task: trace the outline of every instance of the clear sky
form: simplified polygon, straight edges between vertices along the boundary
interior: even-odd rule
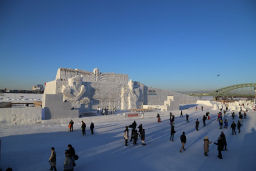
[[[97,66],[101,72],[111,72],[128,74],[131,79],[139,81],[149,86],[174,90],[186,90],[215,89],[238,83],[256,82],[256,0],[168,0],[164,1],[158,0],[84,0],[80,1],[76,0],[33,0],[29,1],[19,0],[0,0],[0,88],[21,89],[31,89],[32,85],[47,82],[55,79],[56,72],[59,67],[75,68],[92,71]]]

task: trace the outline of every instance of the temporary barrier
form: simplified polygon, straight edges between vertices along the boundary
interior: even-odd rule
[[[127,118],[131,118],[136,117],[144,118],[144,113],[125,113],[125,117]]]

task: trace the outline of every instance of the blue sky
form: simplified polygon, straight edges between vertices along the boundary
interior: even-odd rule
[[[186,90],[215,89],[238,83],[255,82],[256,68],[256,0],[178,0],[174,1],[148,0],[143,1],[137,0],[110,0],[56,1],[48,0],[26,1],[20,0],[14,1],[0,0],[0,88],[23,89],[31,89],[32,85],[53,80],[59,67],[76,68],[90,71],[97,66],[103,72],[111,72],[128,74],[131,79],[139,81],[149,86],[174,90]]]

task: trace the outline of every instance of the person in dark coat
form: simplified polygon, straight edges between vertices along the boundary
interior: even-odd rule
[[[67,151],[73,161],[74,165],[75,165],[75,157],[76,153],[75,155],[75,150],[70,143],[69,145],[68,143],[68,150]]]
[[[239,120],[238,119],[237,125],[238,133],[240,133],[240,129],[242,125],[241,124]]]
[[[196,124],[195,127],[198,132],[199,124],[198,118],[195,123]]]
[[[134,122],[130,125],[129,126],[130,128],[135,129],[136,129],[137,125],[136,121],[134,119]]]
[[[74,122],[72,119],[69,123],[69,126],[70,132],[73,132],[73,128]]]
[[[180,116],[181,117],[183,117],[183,113],[181,109]]]
[[[224,150],[227,151],[227,144],[226,137],[223,131],[222,130],[220,137],[221,137]]]
[[[189,116],[190,115],[186,114],[186,121],[189,122]]]
[[[213,143],[217,145],[218,154],[218,158],[220,159],[224,159],[222,157],[222,153],[221,153],[223,149],[223,141],[220,135],[217,142],[218,143]]]
[[[175,120],[175,116],[173,114],[171,120],[171,126],[173,124]]]
[[[206,126],[206,122],[205,124],[207,118],[204,114],[203,118],[203,122],[204,128]]]
[[[180,151],[180,152],[185,151],[185,150],[186,136],[184,131],[180,137],[180,140],[182,145]]]
[[[82,125],[81,124],[82,134],[83,136],[86,135],[86,124],[83,122],[85,121],[81,121]]]
[[[236,113],[232,112],[232,117],[234,121],[235,115],[235,114]]]
[[[91,134],[93,135],[94,133],[94,123],[92,121],[90,125]]]
[[[132,136],[134,146],[136,143],[137,145],[138,134],[136,129],[133,129],[132,132]]]
[[[50,170],[52,170],[57,171],[56,166],[56,154],[55,149],[53,146],[51,149],[51,154],[49,158],[49,162],[51,167]]]
[[[160,114],[158,112],[157,117],[157,122],[161,122]]]
[[[68,151],[67,149],[65,152],[64,170],[65,171],[73,171],[74,167],[75,163],[74,165],[74,161],[71,156],[71,155]]]
[[[234,135],[235,134],[236,136],[236,125],[234,121],[233,122],[231,125],[232,131],[232,135]]]
[[[171,132],[170,141],[174,141],[174,135],[176,132],[174,128],[174,124],[172,125],[171,126]]]
[[[139,131],[139,135],[141,136],[143,128],[142,124],[141,123],[138,127]]]
[[[201,110],[203,111],[203,106],[201,106]]]
[[[142,145],[146,145],[145,140],[145,129],[142,129],[141,134],[141,139]]]

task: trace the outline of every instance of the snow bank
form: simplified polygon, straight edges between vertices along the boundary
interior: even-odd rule
[[[26,107],[24,108],[0,108],[0,123],[4,123],[14,125],[26,125],[35,123],[41,120],[41,107]]]
[[[16,93],[3,93],[0,97],[0,102],[6,102],[21,103],[28,102],[41,101],[42,99],[42,94],[32,94]]]
[[[197,104],[203,105],[211,107],[213,106],[212,102],[208,100],[197,100]]]

